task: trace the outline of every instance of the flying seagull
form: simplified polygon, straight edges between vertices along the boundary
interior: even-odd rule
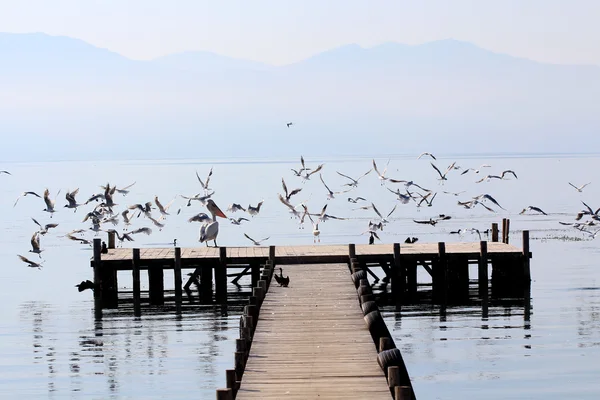
[[[577,190],[577,191],[581,193],[584,188],[592,182],[590,182],[586,183],[580,186],[579,187],[575,185],[570,182],[568,182],[570,186],[571,186]]]
[[[264,238],[260,240],[255,240],[250,237],[245,233],[244,232],[244,236],[251,241],[252,241],[255,246],[260,246],[262,242],[267,240],[270,238],[268,237]]]
[[[528,211],[534,211],[541,214],[546,215],[548,214],[539,208],[534,206],[528,206],[528,207],[524,209],[519,213],[522,214],[523,214]]]
[[[428,152],[424,152],[420,154],[417,159],[419,159],[424,156],[428,156],[435,160],[436,160],[436,157],[432,154]]]
[[[18,255],[19,258],[24,262],[28,264],[28,267],[41,269],[42,267],[43,261],[39,263],[32,261],[21,255]]]

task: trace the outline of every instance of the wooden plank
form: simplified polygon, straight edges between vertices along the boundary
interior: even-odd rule
[[[306,399],[310,398],[379,399],[391,399],[384,372],[378,366],[376,349],[366,326],[346,264],[330,264],[326,265],[304,265],[291,267],[283,265],[284,275],[291,277],[288,289],[272,284],[262,305],[259,319],[247,364],[236,399]]]

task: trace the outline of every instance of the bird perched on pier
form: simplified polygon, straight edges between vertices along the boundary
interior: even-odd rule
[[[200,229],[199,238],[200,243],[205,242],[208,248],[208,241],[213,240],[216,248],[217,246],[216,239],[218,235],[219,229],[219,224],[216,217],[227,218],[227,217],[220,209],[212,199],[208,199],[206,206],[212,216],[211,222],[203,223]]]
[[[290,280],[289,276],[284,277],[282,272],[282,268],[278,268],[280,269],[280,275],[278,280],[276,281],[281,285],[279,286],[288,287]]]
[[[18,255],[19,258],[24,262],[28,264],[28,267],[41,269],[42,267],[43,261],[39,263],[32,261],[21,255]]]
[[[86,281],[80,281],[82,282],[74,286],[77,287],[79,292],[81,292],[87,289],[94,291],[95,286],[93,282],[89,280],[84,280]]]

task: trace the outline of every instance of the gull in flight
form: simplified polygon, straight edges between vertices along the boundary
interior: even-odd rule
[[[228,212],[232,212],[233,213],[238,211],[242,211],[246,212],[246,209],[241,206],[241,205],[236,203],[232,203],[227,209]]]
[[[254,207],[251,205],[248,206],[247,211],[251,216],[253,216],[257,215],[260,211],[260,209],[264,201],[265,200],[261,200],[257,205],[258,206]]]
[[[255,246],[260,246],[262,242],[267,240],[271,237],[262,238],[264,239],[258,240],[259,241],[253,239],[245,233],[244,232],[244,236],[251,241],[252,241]]]
[[[1,170],[0,173],[1,174],[12,175],[10,172],[5,170]]]
[[[205,213],[202,212],[195,215],[188,219],[188,222],[197,222],[206,223],[212,221],[210,217]]]
[[[372,169],[368,169],[370,170],[368,171],[356,179],[353,178],[349,176],[336,171],[339,175],[346,178],[350,180],[351,182],[344,184],[344,186],[355,187],[357,187],[360,179],[361,179],[367,175],[372,171]]]
[[[53,223],[47,224],[46,225],[42,227],[42,226],[36,219],[32,218],[31,218],[35,224],[37,224],[40,228],[41,229],[37,232],[43,235],[45,235],[48,231],[48,230],[52,228],[56,228],[58,225],[57,223]]]
[[[121,214],[122,217],[125,224],[125,226],[127,226],[131,224],[131,219],[129,216],[129,209],[125,209]]]
[[[23,192],[16,200],[13,206],[14,208],[18,202],[19,201],[21,197],[26,197],[24,196],[30,195],[37,196],[35,197],[41,198],[41,196],[36,193],[32,191],[25,191],[27,192]]]
[[[491,179],[497,179],[501,180],[503,179],[502,176],[494,175],[488,175],[483,178],[475,182],[476,183],[480,183],[484,181],[490,182]]]
[[[396,210],[397,204],[395,205],[394,206],[390,212],[389,212],[385,218],[381,214],[373,203],[371,203],[372,207],[374,211],[379,217],[381,221],[381,222],[385,224],[389,222],[389,221],[386,219],[390,217],[392,213]]]
[[[292,217],[300,217],[300,214],[293,205],[286,200],[281,194],[278,194],[279,199],[282,203],[283,204],[290,209],[290,213],[292,214]]]
[[[417,207],[420,207],[424,201],[426,203],[428,207],[431,207],[433,202],[437,194],[437,192],[435,192],[432,196],[432,192],[428,192],[426,195],[422,195],[421,198],[421,200],[417,203]],[[431,199],[428,198],[431,197]]]
[[[310,176],[318,172],[323,168],[324,164],[319,164],[317,168],[311,171],[310,173],[308,172],[301,176],[305,183],[305,181],[310,179]]]
[[[301,156],[301,168],[298,170],[292,168],[291,170],[294,172],[295,176],[302,177],[302,172],[310,170],[310,168],[305,167],[305,162],[303,156]]]
[[[32,250],[28,251],[37,254],[41,259],[41,252],[43,251],[40,247],[40,241],[39,232],[36,231],[32,236],[31,241]]]
[[[509,174],[511,174],[513,175],[515,179],[519,179],[518,178],[515,172],[511,170],[504,170],[501,175],[501,179],[506,179],[505,176]]]
[[[46,205],[46,207],[43,211],[50,213],[50,217],[52,218],[53,214],[55,211],[55,202],[51,199],[50,198],[50,194],[49,189],[46,189],[44,193],[44,201]]]
[[[348,202],[356,204],[359,201],[366,201],[366,199],[362,197],[358,197],[352,198],[349,197],[347,200]]]
[[[197,178],[201,185],[206,195],[210,189],[211,190],[209,187],[209,182],[213,172],[213,169],[212,166],[208,174],[205,182],[203,182],[201,178],[199,176],[197,170],[196,173]]]
[[[76,212],[78,207],[82,205],[77,203],[75,197],[78,193],[79,191],[79,187],[71,192],[67,192],[65,196],[66,199],[68,203],[63,207],[75,209],[74,210],[74,212]]]
[[[413,198],[407,193],[408,194],[404,194],[400,193],[400,190],[398,189],[395,191],[389,188],[387,188],[388,190],[396,195],[397,195],[397,200],[398,200],[403,204],[408,204],[408,202]]]
[[[329,199],[333,199],[335,198],[335,194],[342,194],[347,192],[350,190],[334,192],[327,186],[322,177],[322,174],[319,174],[320,179],[324,186],[328,192],[327,197],[328,201]]]
[[[307,209],[304,205],[303,206],[305,210],[305,215],[309,215],[308,216],[313,226],[313,232],[312,230],[313,236],[313,243],[317,243],[318,241],[320,244],[320,233],[318,221],[315,223]]]
[[[28,267],[41,269],[42,267],[43,261],[39,263],[32,261],[21,255],[18,255],[19,258],[24,262],[28,264]]]
[[[420,159],[421,157],[428,156],[432,158],[434,160],[436,160],[436,157],[432,154],[428,152],[424,152],[420,154],[417,159]]]
[[[577,190],[577,191],[581,193],[585,187],[591,183],[591,182],[586,183],[580,186],[577,186],[573,184],[570,182],[568,182],[570,186],[571,186]]]
[[[170,215],[168,212],[168,210],[173,203],[175,201],[176,197],[173,199],[165,206],[159,201],[158,196],[155,196],[154,201],[161,214],[162,217],[166,218],[166,215]]]
[[[375,160],[374,159],[372,160],[373,168],[378,176],[382,185],[383,185],[388,178],[386,177],[385,176],[390,160],[388,160],[388,161],[385,168],[382,173],[380,173],[377,167]]]
[[[111,189],[112,193],[110,194],[114,194],[116,192],[125,196],[131,191],[127,189],[130,189],[134,184],[135,186],[136,182],[133,182],[133,183],[129,185],[122,188],[119,188],[115,187]],[[106,186],[101,186],[102,189],[106,190],[106,189],[108,185]]]
[[[188,200],[187,205],[188,207],[191,206],[191,201],[199,201],[201,204],[206,206],[207,202],[215,192],[214,191],[204,196],[200,196],[200,194],[196,194],[195,196],[189,197],[181,195],[181,197],[187,200]]]
[[[248,219],[243,217],[240,217],[236,219],[234,218],[229,218],[232,224],[236,225],[240,225],[242,221],[249,221]]]
[[[287,123],[286,124],[287,128],[289,128],[289,127],[294,125],[293,122],[289,122]]]
[[[446,176],[448,173],[449,172],[454,169],[455,162],[450,165],[443,174],[440,171],[431,161],[431,166],[435,169],[438,174],[439,174],[440,178],[438,178],[438,180],[443,181],[447,180]]]
[[[544,211],[537,207],[533,206],[528,206],[528,207],[522,210],[519,214],[523,214],[527,212],[528,211],[534,211],[541,214],[546,215],[548,214],[544,212]]]
[[[439,218],[432,219],[434,218],[430,218],[429,220],[412,220],[416,223],[421,224],[429,224],[433,226],[434,226],[440,221],[447,220],[451,219],[451,217],[447,215],[441,214],[437,217]]]
[[[473,199],[478,201],[483,199],[484,200],[488,200],[503,210],[505,210],[491,195],[487,194],[481,194],[477,196],[473,198]]]
[[[483,164],[477,168],[468,168],[464,170],[461,174],[462,175],[463,175],[469,172],[469,171],[473,171],[478,174],[482,168],[488,168],[492,166],[487,164]]]
[[[302,190],[301,188],[297,188],[289,192],[286,184],[283,178],[282,179],[282,185],[285,195],[286,200],[289,201],[292,196],[298,193]]]

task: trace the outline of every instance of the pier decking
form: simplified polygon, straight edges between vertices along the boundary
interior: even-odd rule
[[[377,363],[376,350],[368,329],[365,324],[355,289],[350,278],[347,264],[313,264],[293,269],[281,264],[285,276],[290,276],[290,284],[288,288],[278,286],[274,280],[262,305],[245,370],[236,399],[302,399],[331,398],[387,400],[391,398],[385,375]]]

